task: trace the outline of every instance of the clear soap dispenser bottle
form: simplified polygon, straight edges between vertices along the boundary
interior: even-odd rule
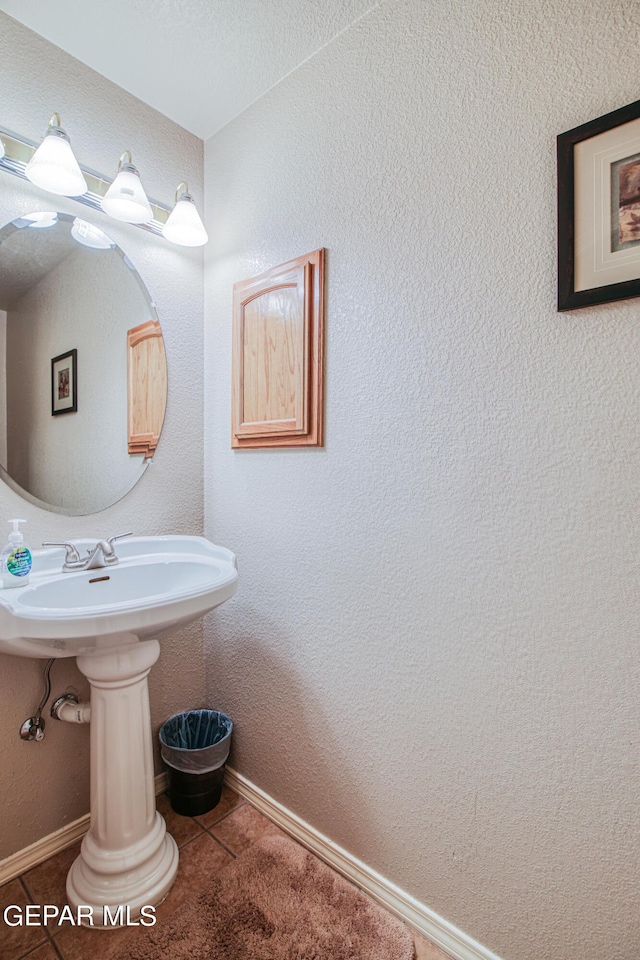
[[[13,588],[28,585],[32,564],[32,554],[24,541],[24,537],[19,528],[20,523],[26,523],[26,520],[16,519],[8,521],[14,527],[9,536],[8,541],[0,556],[0,568],[2,576],[2,588]]]

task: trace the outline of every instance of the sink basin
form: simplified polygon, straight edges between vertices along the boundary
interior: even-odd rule
[[[161,653],[157,636],[195,619],[231,597],[237,590],[237,572],[234,553],[197,536],[134,537],[117,543],[118,564],[84,571],[62,573],[65,551],[59,548],[36,552],[28,586],[0,590],[0,652],[38,658],[77,656],[78,669],[88,678],[91,689],[91,826],[67,877],[67,898],[72,907],[90,907],[91,924],[104,927],[124,904],[133,921],[144,907],[159,904],[167,895],[178,869],[178,849],[155,805],[153,754],[147,675]]]
[[[234,594],[238,585],[234,554],[200,537],[164,536],[130,538],[117,544],[119,564],[80,572],[61,572],[65,550],[58,548],[34,552],[34,564],[29,586],[0,590],[0,652],[39,658],[78,656],[153,637],[199,617]]]

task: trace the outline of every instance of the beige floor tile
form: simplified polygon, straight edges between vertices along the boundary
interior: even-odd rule
[[[193,839],[203,831],[203,827],[192,818],[179,815],[172,810],[168,797],[164,794],[157,798],[157,809],[165,819],[168,831],[173,837],[179,848]]]
[[[233,810],[242,805],[244,801],[239,795],[225,787],[223,787],[221,799],[217,806],[207,813],[195,818],[199,822],[205,827],[208,828],[226,816]]]
[[[67,902],[66,895],[66,878],[70,867],[80,852],[81,840],[72,845],[26,873],[22,878],[32,898],[31,902],[38,904],[54,904],[60,908]]]
[[[210,832],[224,844],[235,856],[246,849],[260,838],[267,835],[285,835],[279,828],[250,805],[245,803],[218,823],[210,828]]]
[[[199,887],[204,879],[222,870],[233,858],[205,832],[181,848],[178,874],[175,882],[167,898],[156,910],[157,922],[161,922],[193,896],[193,891]],[[110,960],[115,953],[122,950],[122,943],[133,944],[142,941],[148,936],[149,928],[131,927],[107,931],[65,926],[55,937],[55,942],[65,960]]]
[[[11,926],[4,923],[3,916],[5,908],[11,905],[15,905],[23,910],[27,903],[36,902],[28,900],[20,881],[16,879],[5,884],[0,889],[0,960],[17,960],[30,950],[47,940],[46,931],[42,926]],[[12,911],[10,918],[15,917]]]

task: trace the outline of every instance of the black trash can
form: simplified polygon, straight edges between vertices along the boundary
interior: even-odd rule
[[[183,816],[199,816],[213,809],[220,801],[224,776],[224,767],[229,754],[233,724],[229,717],[218,711],[202,709],[180,713],[173,716],[162,725],[159,732],[162,759],[168,767],[169,797],[172,809]]]

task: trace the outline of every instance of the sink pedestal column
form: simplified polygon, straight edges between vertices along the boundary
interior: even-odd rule
[[[77,657],[78,668],[89,680],[91,688],[91,827],[83,841],[80,854],[73,864],[67,878],[67,895],[72,906],[92,906],[94,926],[104,926],[104,907],[109,906],[112,916],[119,905],[129,905],[132,920],[144,905],[157,905],[165,898],[175,878],[178,866],[178,850],[173,838],[167,834],[164,819],[156,810],[152,742],[147,677],[161,650],[156,639],[108,649],[103,653]]]

